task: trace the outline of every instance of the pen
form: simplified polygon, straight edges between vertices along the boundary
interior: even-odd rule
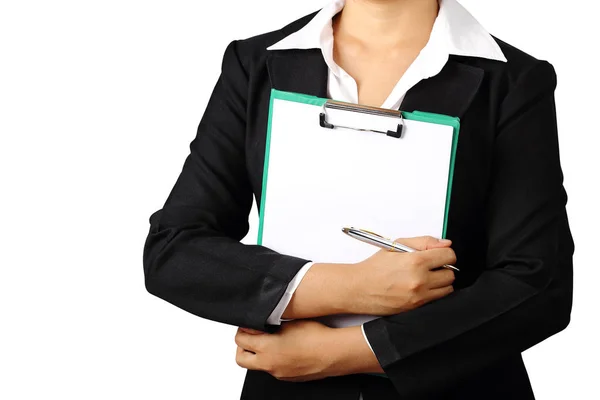
[[[409,252],[415,252],[417,250],[402,244],[393,241],[375,233],[352,227],[345,227],[341,230],[346,234],[353,238],[361,241],[390,251]],[[452,265],[446,264],[441,267],[457,271],[461,271]]]

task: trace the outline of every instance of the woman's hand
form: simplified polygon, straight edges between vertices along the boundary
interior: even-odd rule
[[[448,269],[433,270],[445,264],[454,264],[456,260],[455,252],[450,248],[451,240],[441,240],[431,237],[417,237],[419,238],[397,239],[396,241],[421,251],[410,253],[391,252],[384,250],[379,251],[369,258],[351,266],[353,270],[353,298],[347,301],[348,312],[359,314],[390,315],[413,309],[445,296],[453,292],[454,272]]]
[[[349,313],[354,314],[391,315],[418,307],[426,303],[447,295],[453,291],[454,272],[446,269],[433,271],[445,264],[453,264],[456,260],[454,252],[450,247],[451,241],[438,239],[428,236],[395,240],[419,251],[411,253],[403,253],[381,250],[362,262],[351,264],[315,263],[305,275],[282,315],[286,319],[295,319],[312,318],[327,315]]]
[[[354,373],[383,372],[376,358],[368,346],[359,326],[337,329],[328,327],[318,322],[309,320],[297,320],[282,323],[281,329],[275,333],[268,333],[246,328],[238,328],[235,338],[237,346],[236,363],[245,369],[266,371],[279,380],[293,381],[305,381],[325,378],[331,376],[345,375]]]

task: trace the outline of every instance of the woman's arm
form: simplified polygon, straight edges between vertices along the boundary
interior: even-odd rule
[[[291,298],[281,317],[288,319],[310,318],[325,315],[341,313],[383,315],[390,315],[409,310],[448,295],[453,291],[454,273],[450,269],[434,270],[444,264],[454,264],[456,260],[454,252],[450,247],[451,241],[445,239],[441,240],[428,236],[395,240],[420,251],[412,253],[398,253],[381,250],[363,261],[353,264],[315,264],[309,269]]]
[[[149,292],[181,308],[199,316],[224,323],[267,330],[266,320],[286,289],[288,283],[296,273],[308,260],[280,254],[262,246],[245,245],[239,242],[248,232],[248,216],[251,209],[253,193],[248,179],[245,152],[246,112],[248,76],[237,53],[238,41],[233,41],[225,51],[220,75],[198,128],[197,135],[190,145],[190,153],[176,182],[162,209],[150,216],[150,230],[145,244],[143,261],[146,287]]]
[[[248,76],[237,51],[238,41],[233,41],[225,50],[221,73],[200,123],[183,168],[163,207],[150,217],[150,230],[145,244],[143,261],[146,287],[149,292],[181,308],[201,317],[237,326],[272,331],[275,327],[266,322],[293,278],[308,260],[278,253],[262,246],[246,245],[239,242],[248,232],[248,221],[253,195],[246,168],[245,143]],[[379,290],[390,286],[389,274],[373,274],[374,263],[366,262],[352,267],[340,264],[319,264],[312,266],[283,318],[304,318],[341,313],[370,313],[388,315],[398,311],[403,306],[369,300],[368,295],[377,297]],[[422,290],[426,285],[417,285],[409,299],[415,306],[449,293],[454,276],[448,272],[425,273],[417,269],[407,283],[423,282],[442,285],[431,291]],[[430,264],[440,265],[453,262],[454,253],[447,248],[445,253],[420,265],[423,270]],[[397,283],[403,283],[405,275],[396,274]],[[386,269],[393,271],[395,264],[389,264]],[[367,275],[373,279],[363,279]]]
[[[364,323],[365,333],[380,363],[400,394],[407,398],[424,394],[433,388],[437,391],[491,365],[506,356],[517,354],[565,328],[569,324],[572,298],[572,258],[574,247],[565,209],[567,197],[562,184],[563,177],[560,164],[554,98],[556,76],[551,64],[541,61],[521,77],[502,105],[493,163],[494,167],[487,209],[488,250],[485,270],[473,285],[457,291],[441,300],[411,311]]]

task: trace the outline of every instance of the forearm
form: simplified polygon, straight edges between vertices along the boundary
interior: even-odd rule
[[[333,329],[330,332],[330,336],[326,347],[330,352],[329,360],[333,361],[329,371],[330,376],[334,376],[364,373],[385,373],[375,355],[370,348],[364,337],[360,326],[352,326],[352,327]]]
[[[193,215],[183,213],[175,215],[179,208],[168,205],[159,212],[152,215],[150,231],[145,244],[143,262],[146,288],[152,294],[195,315],[218,322],[257,329],[268,329],[266,321],[269,314],[277,302],[280,295],[286,288],[286,283],[307,260],[282,255],[260,246],[245,245],[232,238],[216,236],[198,222],[196,227],[190,228],[181,225],[178,220],[186,217],[193,221]]]
[[[288,304],[275,310],[282,319],[312,318],[326,315],[345,314],[391,315],[408,310],[449,294],[452,290],[453,274],[448,271],[432,271],[432,267],[455,262],[456,258],[448,243],[429,237],[421,237],[402,240],[410,241],[413,247],[428,252],[405,254],[381,251],[358,263],[348,264],[335,264],[321,263],[313,264],[304,275],[298,274],[287,288],[292,295],[281,299]]]
[[[328,315],[344,313],[356,313],[352,299],[356,294],[357,283],[354,272],[354,266],[350,264],[315,263],[308,271],[297,288],[282,316],[285,319],[292,319],[311,318]]]

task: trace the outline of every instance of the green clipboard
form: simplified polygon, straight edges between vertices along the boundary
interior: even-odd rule
[[[261,202],[259,210],[259,224],[257,244],[262,245],[267,186],[268,180],[268,171],[270,150],[271,132],[274,99],[278,99],[318,106],[321,107],[331,100],[310,95],[283,91],[272,89],[270,98],[265,150],[262,189]],[[443,226],[442,238],[446,238],[446,235],[454,169],[458,139],[460,128],[460,122],[459,118],[446,115],[419,111],[409,112],[402,111],[401,114],[403,119],[449,126],[453,127],[453,132],[450,161]],[[351,103],[344,103],[351,107],[356,107],[356,105]]]

